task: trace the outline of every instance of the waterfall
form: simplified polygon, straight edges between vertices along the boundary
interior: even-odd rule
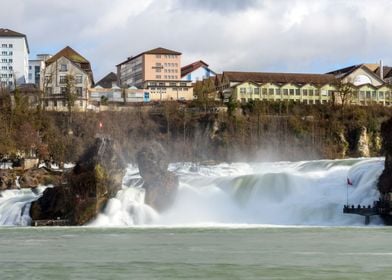
[[[30,225],[31,219],[29,214],[31,203],[39,198],[42,194],[46,187],[39,187],[33,190],[29,189],[11,190],[7,190],[0,192],[0,226],[25,226]]]
[[[363,216],[342,214],[342,208],[348,198],[349,204],[356,204],[367,205],[378,199],[379,194],[376,188],[376,182],[384,167],[382,158],[366,159],[326,160],[297,162],[257,163],[241,163],[210,165],[197,165],[189,163],[183,163],[171,164],[169,169],[177,174],[180,179],[179,191],[175,201],[171,208],[162,213],[157,213],[150,207],[144,204],[144,192],[138,171],[135,167],[130,166],[124,179],[123,189],[119,191],[116,197],[110,200],[104,211],[90,225],[95,226],[112,226],[153,225],[158,226],[219,225],[301,225],[328,226],[363,225]],[[372,217],[372,224],[381,224],[380,219]],[[347,187],[347,177],[353,184]]]

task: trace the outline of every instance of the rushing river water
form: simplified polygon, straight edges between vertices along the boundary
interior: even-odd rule
[[[31,202],[39,198],[44,188],[33,191],[27,190],[13,190],[0,193],[0,238],[0,279],[341,279],[389,279],[392,274],[392,250],[390,244],[392,228],[383,226],[379,218],[373,217],[369,227],[363,226],[364,219],[359,216],[342,214],[342,208],[345,203],[367,205],[378,199],[377,180],[383,169],[383,158],[368,159],[328,160],[299,162],[255,163],[240,163],[211,165],[171,164],[170,169],[180,177],[180,185],[178,195],[172,207],[163,213],[158,213],[144,203],[144,194],[137,168],[130,166],[124,179],[124,186],[96,219],[84,227],[42,228],[27,227],[30,221],[28,214]],[[352,185],[347,185],[348,178]]]

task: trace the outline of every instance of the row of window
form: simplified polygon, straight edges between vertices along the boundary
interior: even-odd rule
[[[164,69],[164,72],[167,73],[178,73],[178,69]],[[160,68],[156,68],[155,71],[159,73],[160,73],[162,69]]]
[[[83,95],[83,88],[81,87],[75,87],[75,94],[80,97],[84,96]],[[54,94],[53,92],[53,88],[51,87],[46,87],[46,94],[50,94],[48,95]],[[60,87],[60,92],[59,94],[65,95],[67,92],[67,88],[65,87]]]
[[[13,59],[9,59],[3,58],[1,60],[2,63],[12,63],[13,61]]]
[[[3,52],[2,50],[1,55],[5,56],[9,56],[7,55],[12,56],[13,55],[13,51],[8,51],[10,52],[4,51]]]
[[[334,91],[328,90],[321,90],[321,91],[317,89],[292,89],[282,88],[284,89],[276,88],[262,88],[261,91],[263,95],[275,95],[273,94],[279,95],[284,94],[282,95],[302,96],[315,96],[319,96],[321,92],[321,96],[331,96],[333,92]],[[243,94],[252,94],[259,95],[260,93],[260,88],[240,88],[240,93]]]
[[[156,88],[154,87],[149,89],[152,91],[156,91],[154,90],[162,91],[166,91],[167,88],[165,87],[161,87],[163,88],[158,87]],[[188,88],[184,88],[178,87],[180,88],[172,88],[173,91],[187,91],[190,89]]]
[[[159,59],[163,57],[165,58],[169,58],[173,59],[177,58],[177,55],[158,55],[157,53],[156,58]]]
[[[149,82],[149,84],[147,85],[152,86],[163,86],[167,85],[163,82]],[[178,84],[182,87],[186,87],[187,85],[187,83],[185,82],[181,82]],[[168,84],[172,87],[179,85],[175,82],[171,82]]]
[[[2,44],[2,46],[1,44],[2,48],[7,48],[8,47],[9,48],[13,48],[13,44]]]
[[[4,70],[13,70],[13,67],[11,66],[1,66],[1,69]]]
[[[48,107],[49,105],[55,107],[67,107],[67,103],[66,100],[62,100],[58,101],[57,100],[51,101],[45,100],[45,107]],[[83,105],[83,101],[81,100],[80,99],[79,103],[76,103],[75,101],[75,105],[79,105],[81,108]]]
[[[171,80],[170,79],[174,80],[178,78],[177,76],[173,75],[165,75],[164,74],[163,79],[167,79]],[[156,75],[155,78],[158,79],[162,79],[162,75]]]
[[[2,78],[12,78],[13,76],[13,74],[12,73],[6,74],[4,74],[4,73],[0,75]]]
[[[380,99],[384,99],[384,95],[386,99],[389,99],[391,95],[389,91],[385,92],[381,91],[360,91],[358,96],[358,93],[356,93],[355,97],[362,99],[375,99],[379,98]]]
[[[298,103],[301,103],[313,105],[318,104],[326,104],[330,102],[330,100],[310,100],[304,99],[302,100],[298,99],[294,99],[296,100],[291,100]],[[251,98],[247,99],[248,98],[241,98],[241,102],[245,103],[245,102],[253,100]],[[285,100],[280,98],[275,101]]]
[[[163,63],[163,66],[166,67],[178,67],[178,63]],[[158,63],[158,61],[155,66],[158,67],[162,67],[162,63]]]
[[[12,86],[13,84],[13,82],[11,81],[6,82],[8,81],[0,81],[0,85],[1,87]]]

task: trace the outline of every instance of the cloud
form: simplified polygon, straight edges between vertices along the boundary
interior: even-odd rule
[[[383,59],[385,64],[392,65],[392,39],[388,35],[392,20],[388,13],[392,7],[392,2],[387,0],[378,0],[376,6],[372,0],[321,0],[317,1],[305,0],[229,0],[225,1],[203,0],[149,0],[145,1],[129,0],[73,0],[63,1],[41,0],[5,0],[3,6],[8,12],[1,16],[3,26],[27,34],[32,53],[55,52],[67,45],[71,45],[92,62],[96,80],[115,69],[115,65],[132,55],[160,46],[183,52],[183,65],[202,58],[216,71],[229,70],[262,71],[325,72],[353,63],[374,62]]]

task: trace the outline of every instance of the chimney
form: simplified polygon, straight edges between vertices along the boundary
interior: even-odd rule
[[[382,81],[383,79],[383,75],[384,77],[383,72],[383,62],[384,61],[380,60],[380,77]]]

